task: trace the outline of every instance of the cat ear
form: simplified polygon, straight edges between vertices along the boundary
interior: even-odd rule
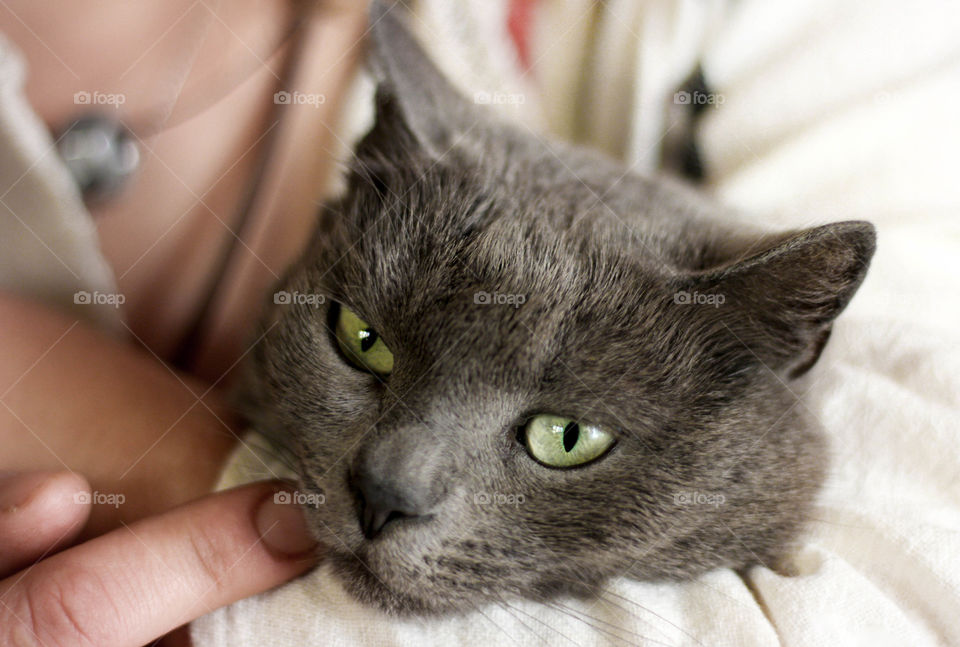
[[[695,278],[695,289],[705,295],[722,295],[726,324],[744,345],[771,369],[792,378],[803,374],[816,362],[829,336],[832,323],[850,301],[862,282],[875,249],[875,229],[869,222],[849,221],[821,226],[778,238],[771,248],[721,268],[708,271]]]
[[[368,63],[377,82],[375,125],[370,137],[377,143],[378,134],[385,140],[378,142],[387,145],[415,146],[435,159],[443,156],[457,141],[457,136],[469,130],[476,121],[476,107],[465,99],[448,81],[430,59],[404,22],[407,11],[402,4],[375,0],[370,7],[369,49]]]

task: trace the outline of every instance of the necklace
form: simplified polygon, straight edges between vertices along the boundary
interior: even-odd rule
[[[139,149],[129,131],[117,120],[98,114],[80,115],[57,137],[56,144],[58,152],[87,203],[103,202],[118,194],[139,167],[140,159]]]
[[[188,121],[218,101],[249,76],[251,69],[242,69],[232,74],[220,75],[219,86],[198,101],[189,102],[174,115],[174,108],[182,99],[181,92],[201,47],[214,15],[212,10],[207,13],[207,20],[200,25],[183,62],[177,89],[163,105],[154,106],[142,114],[119,118],[115,108],[123,102],[123,95],[84,91],[74,94],[74,103],[81,107],[77,114],[55,133],[56,149],[88,204],[93,205],[108,201],[118,195],[138,169],[141,159],[137,141],[145,140]],[[262,60],[267,60],[293,38],[299,26],[301,12],[295,12],[291,23]],[[288,80],[285,68],[278,81],[279,90]]]
[[[220,99],[223,93],[217,93],[214,97],[171,123],[172,105],[162,112],[162,118],[153,120],[154,126],[138,127],[136,118],[125,121],[103,112],[83,111],[71,120],[56,138],[57,150],[89,206],[107,201],[120,193],[139,167],[141,157],[136,141],[160,133],[188,120]],[[277,133],[282,129],[274,127],[264,139],[258,152],[251,180],[246,183],[246,190],[231,228],[234,235],[226,238],[219,251],[217,261],[203,288],[199,304],[185,329],[185,333],[171,359],[173,365],[189,371],[202,342],[205,324],[211,316],[216,294],[239,245],[247,236],[264,175],[274,152]],[[289,44],[275,88],[276,93],[284,92],[294,77],[303,53],[305,11],[295,10],[289,26],[270,54]],[[267,123],[280,121],[285,102],[275,101]],[[73,99],[80,105],[100,104],[88,93],[79,93]],[[230,83],[225,90],[233,89]]]

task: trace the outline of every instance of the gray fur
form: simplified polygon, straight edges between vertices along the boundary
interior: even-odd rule
[[[377,5],[372,13],[372,64],[380,76],[374,129],[358,145],[346,195],[325,207],[313,245],[283,281],[283,290],[325,296],[325,304],[272,305],[243,389],[245,409],[256,428],[289,452],[305,491],[325,494],[325,504],[306,508],[312,526],[347,585],[361,599],[395,612],[444,613],[514,596],[538,599],[595,592],[608,578],[687,579],[714,568],[777,562],[797,537],[827,468],[824,436],[790,390],[790,381],[815,363],[833,321],[859,287],[874,249],[874,229],[865,222],[848,222],[775,235],[734,226],[718,206],[681,186],[642,177],[592,153],[538,138],[496,119],[455,94],[390,10]],[[553,470],[533,460],[518,440],[517,428],[534,413],[555,413],[604,425],[618,436],[609,454],[583,467]],[[331,340],[327,310],[333,302],[345,304],[376,328],[395,355],[395,371],[384,381],[347,365]],[[362,533],[353,478],[359,469],[376,476],[383,487],[417,503],[418,516],[393,521],[372,541]],[[479,291],[525,297],[521,306],[475,303]],[[678,294],[723,295],[723,304],[677,303]],[[704,506],[684,501],[693,492],[714,499]]]

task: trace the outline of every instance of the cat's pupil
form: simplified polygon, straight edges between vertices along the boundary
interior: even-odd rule
[[[378,338],[378,334],[373,330],[368,328],[360,331],[359,334],[361,351],[366,352],[375,344]]]
[[[569,453],[576,445],[579,438],[580,429],[578,423],[574,422],[570,422],[565,426],[563,434],[563,442],[564,450]]]

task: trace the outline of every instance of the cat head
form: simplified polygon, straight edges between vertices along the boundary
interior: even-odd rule
[[[324,503],[305,506],[309,522],[348,588],[363,600],[395,612],[453,612],[514,595],[545,600],[559,594],[589,595],[614,575],[641,579],[688,578],[712,568],[774,562],[794,540],[823,477],[826,460],[823,436],[793,392],[792,381],[815,363],[832,325],[863,279],[874,248],[874,229],[865,222],[839,223],[801,231],[771,234],[729,225],[718,206],[679,186],[642,177],[592,153],[546,140],[491,115],[459,95],[434,67],[394,11],[376,4],[371,19],[371,64],[378,79],[375,125],[358,145],[344,196],[325,206],[314,242],[280,286],[247,372],[244,406],[255,427],[289,453],[305,493]]]

